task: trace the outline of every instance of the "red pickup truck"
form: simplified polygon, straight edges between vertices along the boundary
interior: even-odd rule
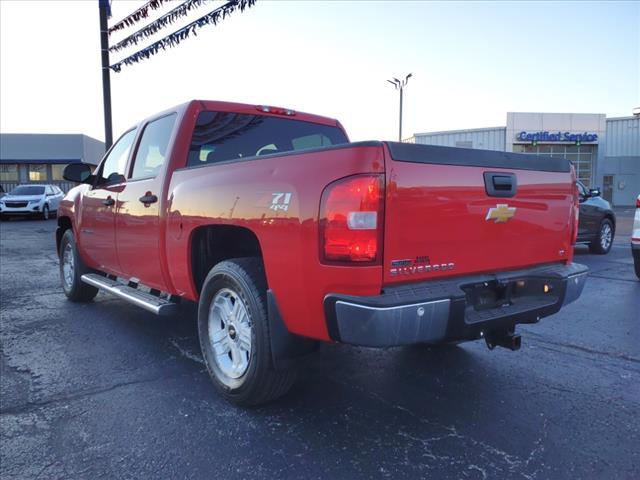
[[[339,121],[281,108],[210,101],[192,101],[147,119],[124,133],[111,148],[93,174],[86,164],[68,165],[64,178],[83,184],[71,190],[59,206],[57,240],[63,289],[71,301],[90,301],[100,289],[160,315],[174,312],[181,299],[197,302],[199,335],[203,356],[215,386],[229,400],[243,405],[264,403],[285,393],[293,383],[299,358],[315,349],[319,340],[377,347],[417,344],[439,344],[485,338],[488,347],[503,346],[515,350],[521,345],[515,324],[538,322],[581,295],[588,269],[571,261],[578,223],[578,195],[573,168],[567,160],[488,151],[375,141],[350,143]]]

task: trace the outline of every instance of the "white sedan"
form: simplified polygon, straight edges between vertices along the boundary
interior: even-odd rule
[[[36,215],[45,220],[49,219],[51,214],[57,212],[58,206],[64,195],[61,189],[54,185],[42,185],[31,184],[27,185],[20,185],[0,199],[0,217],[3,219],[11,215]]]

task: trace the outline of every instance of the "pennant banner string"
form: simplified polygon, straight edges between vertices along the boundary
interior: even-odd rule
[[[110,47],[109,51],[113,52],[121,50],[133,44],[137,45],[139,41],[156,33],[163,28],[172,23],[177,19],[185,16],[193,9],[197,8],[212,0],[186,0],[178,6],[156,20]]]
[[[115,31],[121,30],[125,28],[133,25],[142,19],[148,17],[149,13],[149,9],[155,10],[161,7],[163,3],[170,0],[150,0],[145,4],[123,19],[118,22],[108,29],[109,36]]]
[[[216,25],[220,20],[225,18],[237,9],[242,11],[254,5],[257,0],[231,0],[231,1],[201,17],[167,36],[143,49],[111,65],[110,68],[115,72],[120,72],[123,64],[128,65],[139,62],[157,53],[160,49],[164,50],[169,47],[173,47],[177,45],[192,34],[197,36],[197,30],[208,24]]]

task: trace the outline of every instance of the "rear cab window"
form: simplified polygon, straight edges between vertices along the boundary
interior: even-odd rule
[[[349,143],[347,138],[341,128],[286,118],[280,118],[268,116],[207,111],[199,114],[193,134],[187,163],[188,167],[266,155]]]

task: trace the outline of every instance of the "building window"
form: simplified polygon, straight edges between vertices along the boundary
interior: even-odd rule
[[[0,181],[7,182],[18,182],[18,164],[2,164],[0,167]]]
[[[47,172],[45,164],[28,164],[28,173],[29,181],[34,182],[41,182],[47,180]]]
[[[576,171],[577,177],[588,189],[591,185],[592,171],[592,167],[596,146],[590,145],[545,144],[536,145],[526,144],[513,144],[513,151],[544,156],[550,156],[556,158],[565,157],[573,164]]]
[[[64,180],[63,175],[64,168],[68,165],[65,164],[53,164],[51,165],[52,173],[52,180],[55,181],[60,181]]]

